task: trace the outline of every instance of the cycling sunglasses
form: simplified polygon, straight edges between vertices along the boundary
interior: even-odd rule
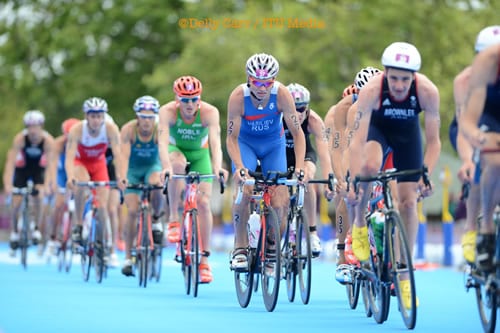
[[[251,82],[254,86],[258,88],[263,87],[267,88],[274,84],[274,81],[266,81],[264,82],[255,80],[251,80]]]
[[[179,97],[180,102],[185,103],[186,103],[186,104],[190,102],[195,103],[200,99],[200,96],[195,96],[197,97],[190,97],[192,98],[184,97]]]
[[[145,114],[137,113],[137,116],[142,119],[151,119],[156,118],[156,114]]]
[[[307,105],[303,105],[305,106],[296,106],[296,111],[299,113],[304,113],[308,109]]]

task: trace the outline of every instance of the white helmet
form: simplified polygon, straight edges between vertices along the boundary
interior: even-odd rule
[[[383,66],[415,72],[420,70],[421,64],[421,57],[419,52],[415,46],[411,44],[404,42],[395,42],[388,46],[384,51],[381,60]]]
[[[382,72],[377,68],[373,67],[366,67],[359,71],[356,75],[354,81],[355,86],[360,90],[364,87],[367,82],[373,77],[377,75]]]
[[[247,75],[253,77],[257,79],[264,80],[270,79],[276,77],[279,71],[279,64],[277,60],[272,56],[264,53],[255,54],[248,59],[246,65],[246,69]]]
[[[154,112],[154,113],[158,113],[159,111],[160,106],[159,101],[155,98],[151,96],[147,95],[146,95],[136,99],[133,108],[136,113],[141,111],[144,110],[150,110]]]
[[[292,83],[287,86],[287,87],[293,98],[296,105],[302,105],[309,104],[310,100],[310,93],[308,89],[301,85],[297,83]]]
[[[107,103],[104,99],[97,97],[92,97],[88,99],[83,103],[83,110],[85,113],[90,112],[108,112],[108,107]]]
[[[500,25],[495,25],[497,26],[490,26],[485,28],[480,31],[476,39],[475,48],[475,52],[480,52],[484,49],[492,45],[500,43]]]
[[[26,112],[23,118],[23,121],[25,126],[38,125],[43,125],[45,121],[45,118],[42,112],[38,110],[31,110]]]

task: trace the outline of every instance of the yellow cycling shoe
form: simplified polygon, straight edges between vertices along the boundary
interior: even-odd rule
[[[369,259],[370,249],[368,237],[368,231],[366,226],[362,227],[357,227],[355,224],[352,228],[352,249],[354,254],[359,261],[365,261]]]
[[[410,281],[408,280],[402,280],[399,282],[401,294],[403,302],[403,304],[406,310],[410,310],[412,309],[411,302],[411,290]],[[420,306],[419,305],[419,301],[417,296],[416,298],[416,307]]]
[[[461,243],[463,254],[463,256],[467,262],[471,264],[475,262],[476,254],[476,248],[477,232],[473,230],[472,230],[465,232],[462,237]]]

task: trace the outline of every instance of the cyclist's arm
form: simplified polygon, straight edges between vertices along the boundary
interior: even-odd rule
[[[211,158],[212,162],[212,166],[214,174],[218,175],[218,174],[222,167],[222,157],[221,138],[220,118],[218,109],[213,106],[206,103],[202,102],[202,107],[206,106],[203,113],[201,114],[203,118],[202,120],[208,128],[209,132],[209,142]]]
[[[338,156],[338,151],[340,143],[340,137],[336,129],[334,120],[335,116],[336,109],[336,105],[332,105],[328,111],[325,117],[325,125],[328,143],[328,151],[330,158],[331,167],[336,178],[340,179],[342,172],[341,165],[341,161]]]
[[[466,107],[460,119],[459,124],[461,124],[459,128],[467,139],[474,147],[481,148],[485,140],[484,134],[478,128],[478,123],[484,108],[487,91],[487,85],[495,82],[498,71],[498,46],[488,48],[477,54],[472,65],[468,91],[466,103]]]
[[[457,147],[457,152],[462,162],[462,165],[459,171],[459,177],[462,182],[468,180],[467,171],[469,171],[469,175],[473,175],[473,170],[470,169],[475,167],[472,160],[473,154],[473,147],[465,138],[462,132],[458,129],[456,141]],[[469,78],[470,74],[470,66],[465,69],[455,78],[453,87],[454,87],[455,115],[459,128],[460,126],[460,116],[465,108],[465,104]]]
[[[327,179],[329,174],[333,173],[331,164],[330,155],[328,152],[328,138],[326,132],[325,124],[318,114],[312,110],[310,110],[309,121],[309,131],[313,134],[315,138],[316,148],[320,163],[322,175],[323,179]]]
[[[124,175],[127,175],[128,171],[130,155],[131,155],[131,144],[135,137],[134,132],[134,124],[136,124],[136,120],[131,120],[123,126],[120,133],[121,139],[121,148],[122,160]]]
[[[428,167],[429,175],[432,173],[438,161],[441,149],[440,132],[440,119],[439,108],[440,98],[438,89],[431,81],[421,74],[417,74],[419,78],[418,92],[420,97],[420,103],[424,111],[425,119],[425,127],[426,147],[424,157],[424,164]]]
[[[46,174],[44,185],[47,190],[55,190],[57,181],[56,177],[56,173],[58,160],[58,156],[56,153],[56,145],[54,137],[47,132],[45,132],[44,148],[44,152],[46,156],[47,162],[45,172],[45,176]]]
[[[381,80],[370,80],[364,88],[360,92],[356,105],[357,110],[355,113],[352,125],[352,131],[353,129],[352,137],[349,144],[349,169],[352,178],[361,173],[361,164],[363,161],[363,148],[366,143],[368,134],[372,110],[378,106],[379,95],[380,91]]]
[[[296,111],[294,100],[286,87],[280,85],[277,96],[277,101],[278,107],[283,113],[284,119],[286,123],[290,133],[293,138],[294,145],[295,163],[295,169],[298,173],[299,170],[304,170],[305,148],[305,137],[301,127],[298,114]]]
[[[170,163],[168,147],[170,139],[170,127],[174,120],[174,118],[172,122],[172,114],[175,114],[175,102],[170,102],[167,104],[162,106],[159,111],[158,136],[158,143],[159,155],[161,163],[163,169],[171,172],[171,165]]]
[[[238,140],[243,112],[244,105],[242,87],[237,87],[232,93],[229,98],[228,103],[227,126],[227,134],[226,143],[228,154],[235,166],[236,171],[244,168],[239,147]]]
[[[24,146],[24,136],[21,132],[16,135],[13,140],[13,143],[7,154],[3,177],[3,182],[6,192],[10,193],[12,190],[15,165],[17,154],[20,153]]]
[[[113,154],[113,160],[116,172],[117,183],[120,183],[126,179],[126,170],[124,169],[123,158],[121,151],[121,147],[120,132],[118,127],[115,123],[106,122],[107,130],[108,140],[111,150]]]
[[[67,176],[68,182],[72,182],[75,178],[74,171],[74,162],[76,155],[79,138],[81,137],[82,131],[82,121],[73,126],[69,132],[67,138],[66,145],[65,168]]]

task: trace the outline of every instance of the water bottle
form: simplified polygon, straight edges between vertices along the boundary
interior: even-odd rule
[[[260,230],[260,215],[258,214],[254,211],[250,216],[248,222],[247,229],[248,227],[249,246],[252,248],[257,248],[259,238]]]
[[[382,212],[378,211],[375,211],[375,212],[371,214],[370,219],[375,240],[377,251],[380,255],[383,251],[383,234],[384,230],[385,216]]]
[[[290,228],[289,231],[289,243],[291,244],[295,244],[296,240],[296,217],[294,216],[291,222]]]

